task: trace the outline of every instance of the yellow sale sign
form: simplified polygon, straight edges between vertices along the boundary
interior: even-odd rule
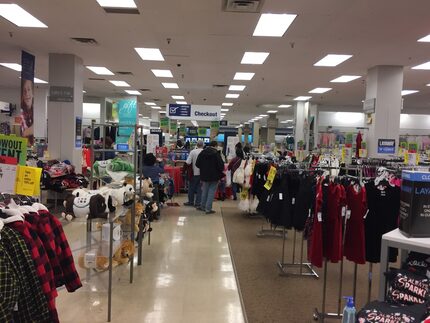
[[[41,168],[32,167],[24,166],[19,166],[18,168],[16,180],[16,194],[19,194],[29,196],[35,196],[40,195],[40,182],[42,170]]]

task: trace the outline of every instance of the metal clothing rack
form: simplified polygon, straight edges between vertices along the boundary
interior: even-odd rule
[[[285,229],[283,230],[278,229],[278,226],[274,226],[273,224],[270,224],[270,229],[265,229],[263,224],[261,227],[261,230],[258,231],[256,235],[261,238],[268,237],[283,238],[284,240],[287,234],[285,231]]]

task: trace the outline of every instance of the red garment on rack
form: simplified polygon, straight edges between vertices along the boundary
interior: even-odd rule
[[[316,185],[316,193],[315,208],[314,212],[313,217],[312,233],[308,239],[308,259],[311,263],[313,265],[321,268],[323,263],[323,236],[322,210],[323,199],[322,182],[321,178]]]
[[[359,150],[361,149],[362,137],[361,132],[358,132],[356,139],[356,157],[359,158]]]
[[[347,259],[358,264],[365,264],[366,260],[365,255],[365,230],[364,217],[367,211],[367,204],[366,191],[365,187],[361,187],[359,193],[354,187],[354,185],[350,185],[347,189],[346,193],[347,195],[347,202],[348,208],[351,212],[350,218],[346,221],[346,227],[344,249],[344,254]]]
[[[325,241],[324,245],[325,255],[329,261],[336,263],[342,259],[343,228],[342,206],[343,208],[346,203],[346,196],[344,186],[337,184],[331,182],[328,187],[327,194],[327,218],[325,222]]]

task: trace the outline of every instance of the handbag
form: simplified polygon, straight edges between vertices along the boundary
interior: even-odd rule
[[[234,172],[233,177],[233,183],[243,185],[243,184],[245,180],[245,166],[247,161],[245,160],[243,160],[240,165],[238,169]]]

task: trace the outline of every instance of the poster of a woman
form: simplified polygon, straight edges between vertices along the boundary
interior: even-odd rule
[[[34,130],[33,123],[34,119],[33,115],[34,97],[33,92],[34,94],[34,85],[32,80],[22,79],[22,85],[21,90],[22,88],[21,99],[21,136],[28,138],[28,144],[33,146],[34,140]]]

